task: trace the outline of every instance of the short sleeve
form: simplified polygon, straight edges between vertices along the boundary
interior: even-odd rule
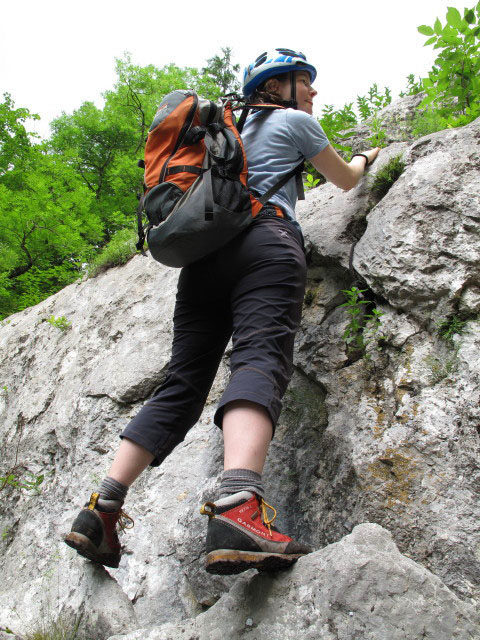
[[[304,112],[291,109],[286,111],[288,132],[290,137],[301,153],[307,160],[312,158],[328,146],[329,142],[321,126],[314,117]]]

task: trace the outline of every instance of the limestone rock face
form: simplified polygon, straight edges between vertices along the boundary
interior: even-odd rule
[[[311,191],[298,209],[310,262],[303,320],[296,339],[295,370],[264,473],[268,501],[278,509],[278,528],[313,545],[318,550],[284,574],[207,578],[202,565],[206,522],[198,507],[214,495],[222,465],[221,435],[211,418],[228,376],[228,349],[201,419],[161,467],[146,471],[132,488],[125,506],[136,527],[122,537],[126,549],[118,570],[107,570],[84,561],[62,542],[77,512],[108,470],[122,429],[163,380],[168,366],[177,272],[140,256],[91,280],[73,284],[35,307],[6,319],[0,328],[0,440],[1,536],[0,626],[21,635],[46,620],[79,615],[98,640],[120,637],[144,640],[213,637],[288,638],[291,628],[302,636],[334,640],[342,638],[480,638],[473,607],[480,593],[479,467],[480,439],[480,285],[478,242],[480,226],[480,119],[466,127],[437,133],[412,143],[398,141],[383,150],[359,186],[346,194],[328,184]],[[350,323],[343,292],[357,286],[370,302],[361,309],[383,311],[378,328],[369,319],[355,349],[343,339]],[[380,201],[371,194],[371,179],[396,155],[402,155],[407,169]],[[72,323],[64,332],[47,321],[52,315]]]
[[[434,576],[427,570],[400,554],[387,531],[375,524],[364,524],[356,527],[350,535],[322,550],[300,559],[293,569],[270,576],[251,570],[238,579],[228,594],[224,595],[215,605],[192,621],[139,630],[130,634],[113,636],[109,640],[217,640],[248,637],[255,640],[284,639],[336,640],[340,638],[368,638],[374,640],[416,640],[420,638],[435,640],[464,640],[478,638],[480,619],[473,606],[463,603]]]
[[[369,216],[367,229],[355,249],[354,267],[364,277],[375,293],[384,297],[397,309],[411,313],[422,321],[437,320],[457,311],[460,304],[463,310],[475,313],[480,302],[478,288],[480,280],[480,143],[480,120],[466,127],[437,133],[418,140],[410,147],[407,156],[407,169],[397,182]]]

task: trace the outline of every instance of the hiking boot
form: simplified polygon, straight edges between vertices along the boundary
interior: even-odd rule
[[[207,555],[206,562],[206,569],[208,573],[225,575],[238,573],[254,567],[260,571],[275,571],[289,567],[300,557],[311,552],[311,548],[295,541],[290,537],[280,533],[272,524],[276,517],[276,511],[260,497],[250,491],[242,491],[213,503],[207,502],[201,508],[201,514],[209,516],[206,546]],[[268,520],[267,509],[273,510],[273,517]]]
[[[92,493],[90,500],[80,512],[74,522],[70,533],[65,536],[65,543],[73,548],[82,556],[92,561],[108,567],[117,568],[121,557],[121,547],[116,528],[117,522],[121,530],[133,528],[133,519],[121,510],[121,501],[99,499],[99,493]]]

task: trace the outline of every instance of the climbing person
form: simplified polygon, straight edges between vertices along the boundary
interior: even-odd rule
[[[232,337],[231,374],[214,416],[214,423],[222,429],[224,441],[224,470],[216,498],[202,506],[201,512],[208,516],[206,570],[212,573],[231,574],[253,567],[266,571],[287,567],[312,549],[272,527],[276,512],[264,499],[262,473],[269,446],[281,411],[281,402],[292,373],[294,339],[300,323],[306,276],[306,263],[301,230],[295,217],[296,181],[294,176],[270,200],[247,228],[223,247],[180,271],[176,298],[171,361],[165,381],[122,432],[121,441],[108,474],[77,517],[64,541],[81,555],[104,566],[117,567],[122,553],[116,529],[131,526],[131,520],[122,509],[129,487],[148,465],[159,466],[199,419],[227,344]],[[305,158],[328,180],[345,191],[355,186],[378,153],[378,148],[354,155],[348,164],[334,150],[312,112],[316,91],[312,86],[318,73],[303,54],[282,48],[261,55],[244,71],[243,92],[250,104],[275,104],[283,108],[254,110],[247,118],[241,134],[247,158],[249,189],[258,196],[265,193]]]

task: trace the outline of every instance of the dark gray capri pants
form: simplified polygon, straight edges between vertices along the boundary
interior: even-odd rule
[[[174,334],[171,359],[166,379],[156,391],[154,396],[128,425],[121,435],[139,444],[156,456],[151,466],[160,464],[199,419],[228,341],[232,337],[233,348],[230,361],[231,376],[215,414],[214,423],[221,428],[225,404],[237,400],[248,400],[260,404],[270,415],[274,430],[281,410],[281,402],[292,373],[294,339],[300,323],[306,276],[306,265],[301,234],[293,224],[282,219],[260,218],[227,245],[210,256],[182,269],[179,279],[174,318]]]

